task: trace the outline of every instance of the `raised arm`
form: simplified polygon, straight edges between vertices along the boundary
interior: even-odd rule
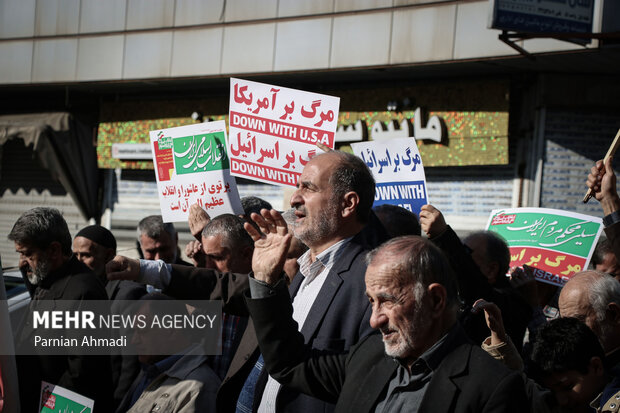
[[[201,237],[202,231],[206,225],[210,222],[210,218],[207,212],[202,209],[198,204],[192,204],[190,208],[188,216],[188,225],[193,236],[201,243]]]
[[[283,273],[283,266],[291,236],[287,232],[287,225],[276,210],[262,210],[260,215],[253,213],[251,218],[258,225],[260,232],[250,224],[246,224],[245,228],[255,241],[255,247],[252,264],[254,277],[249,279],[251,298],[246,299],[248,308],[254,324],[267,371],[282,384],[331,403],[335,403],[340,392],[344,378],[344,370],[346,355],[329,355],[313,357],[309,346],[304,345],[304,337],[298,330],[298,326],[292,317],[293,309]]]
[[[613,159],[610,157],[604,165],[602,160],[600,160],[592,167],[587,179],[586,184],[593,192],[593,196],[601,203],[605,215],[608,215],[620,210],[620,198],[618,195],[616,187],[616,177],[611,164]]]
[[[604,215],[603,221],[605,228],[605,232],[612,246],[616,259],[620,263],[620,198],[617,191],[616,184],[616,177],[611,164],[613,159],[610,157],[604,165],[601,159],[592,167],[586,183],[589,188],[593,190],[593,196],[602,204]]]
[[[473,305],[472,312],[477,313],[483,310],[486,322],[491,334],[482,344],[482,349],[497,360],[503,363],[511,369],[521,371],[523,370],[523,361],[514,345],[505,331],[501,311],[494,303],[479,299]]]
[[[467,305],[473,305],[474,301],[479,298],[483,298],[490,301],[494,299],[492,288],[457,235],[446,222],[442,214],[438,209],[431,205],[424,205],[421,209],[419,217],[421,227],[425,232],[431,241],[441,249],[448,258],[457,276],[459,285],[460,292]]]

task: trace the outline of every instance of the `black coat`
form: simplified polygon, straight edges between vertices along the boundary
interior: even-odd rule
[[[306,319],[302,331],[305,341],[316,350],[334,353],[345,351],[362,338],[372,333],[369,321],[371,310],[365,291],[364,279],[366,267],[364,258],[366,253],[365,243],[359,241],[357,236],[347,245],[327,276],[326,280]],[[185,299],[222,299],[226,302],[225,309],[233,314],[247,315],[247,309],[240,292],[247,288],[247,275],[221,274],[212,270],[186,267],[174,265],[170,285],[163,292],[173,297]],[[257,358],[258,344],[251,319],[248,324],[226,375],[218,392],[217,399],[218,412],[234,412],[240,391]],[[305,412],[310,413],[332,411],[333,406],[292,389],[282,388],[278,394],[277,407],[278,412]],[[291,295],[294,296],[302,281],[302,277],[299,273],[294,279],[290,287]],[[264,383],[258,383],[256,393],[261,393]]]
[[[248,299],[248,306],[254,322],[267,368],[274,378],[287,386],[336,404],[336,412],[373,413],[378,403],[385,398],[389,381],[395,374],[398,364],[385,354],[381,336],[376,334],[369,336],[353,347],[349,352],[336,355],[311,352],[303,344],[303,338],[296,330],[296,323],[291,319],[292,309],[286,294],[279,293],[264,299]],[[451,342],[450,350],[434,372],[420,406],[419,412],[452,412],[459,413],[522,412],[529,411],[522,376],[517,372],[511,371],[469,341],[459,326],[456,337]]]
[[[57,385],[61,386],[95,400],[95,408],[100,411],[109,411],[112,400],[112,381],[110,361],[110,356],[47,355],[16,356],[22,412],[40,411],[35,410],[39,401],[42,380]],[[35,288],[32,306],[38,300],[107,300],[107,295],[103,283],[82,263],[73,256],[60,268],[52,272]],[[29,320],[25,320],[18,334],[16,344],[19,348],[21,340],[28,340],[32,334],[32,330],[24,327],[28,327]]]

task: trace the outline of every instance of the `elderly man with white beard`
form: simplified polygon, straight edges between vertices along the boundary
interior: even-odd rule
[[[52,208],[38,207],[24,212],[16,222],[8,236],[9,240],[14,241],[16,250],[19,254],[19,268],[23,275],[34,286],[32,307],[42,300],[107,300],[107,295],[102,281],[93,274],[91,270],[72,254],[72,242],[67,224],[60,212]],[[112,395],[112,382],[110,360],[108,356],[57,356],[33,355],[17,357],[18,374],[21,404],[23,412],[38,411],[37,407],[42,380],[64,387],[95,400],[95,406],[104,411],[109,408]],[[23,324],[18,333],[18,347],[21,340],[27,341],[31,337],[25,332],[33,332]]]
[[[283,259],[279,257],[290,237],[280,216],[274,211],[255,220],[263,234],[246,227],[255,241],[255,257],[263,257],[253,262],[253,276],[250,280],[251,299],[247,303],[254,323],[267,370],[282,384],[335,404],[337,412],[479,412],[522,412],[528,410],[523,380],[518,372],[509,370],[469,341],[456,319],[458,304],[456,278],[444,254],[429,241],[416,236],[399,237],[387,242],[369,254],[365,279],[367,297],[372,307],[371,326],[380,331],[382,335],[370,335],[346,352],[339,354],[321,354],[309,351],[303,336],[299,333],[281,271]],[[273,252],[271,260],[264,259],[268,250]]]

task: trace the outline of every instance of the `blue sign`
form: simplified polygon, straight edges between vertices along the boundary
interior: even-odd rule
[[[426,187],[424,181],[411,181],[407,182],[376,183],[375,201],[373,207],[385,204],[390,204],[399,206],[418,214],[422,206],[427,204]]]
[[[592,33],[594,0],[495,0],[492,6],[490,28],[527,33]]]

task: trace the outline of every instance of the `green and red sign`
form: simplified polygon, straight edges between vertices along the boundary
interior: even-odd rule
[[[553,209],[535,208],[515,208],[517,209],[493,210],[486,228],[497,233],[505,239],[509,245],[511,257],[511,267],[526,265],[541,270],[535,272],[537,279],[542,282],[562,286],[575,274],[586,269],[599,237],[602,229],[602,220],[595,217]]]

